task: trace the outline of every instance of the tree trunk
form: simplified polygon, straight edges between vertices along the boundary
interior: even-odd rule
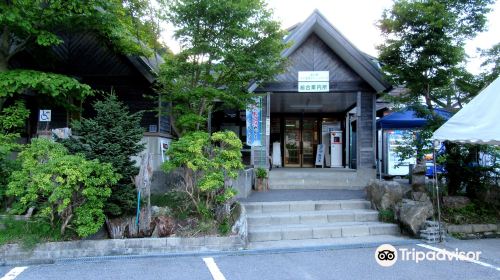
[[[0,72],[6,72],[8,69],[8,62],[6,58],[4,58],[1,54],[0,56]]]

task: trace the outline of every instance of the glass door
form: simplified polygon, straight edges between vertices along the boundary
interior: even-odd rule
[[[299,117],[285,118],[284,141],[284,167],[314,167],[315,161],[315,153],[318,142],[318,123],[317,119],[309,118],[300,119]]]
[[[317,147],[318,141],[318,127],[317,123],[318,123],[316,119],[308,118],[304,118],[302,125],[302,167],[314,167],[315,161],[315,152]]]
[[[284,141],[284,166],[289,167],[301,167],[301,160],[300,149],[301,139],[300,118],[285,118]]]

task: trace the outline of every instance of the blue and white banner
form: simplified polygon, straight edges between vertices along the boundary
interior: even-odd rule
[[[256,97],[253,103],[248,106],[246,110],[246,135],[247,139],[246,143],[250,146],[262,146],[262,140],[261,142],[262,134],[262,97]]]

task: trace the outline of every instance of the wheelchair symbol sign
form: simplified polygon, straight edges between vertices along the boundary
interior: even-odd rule
[[[51,120],[51,110],[40,110],[39,113],[39,121],[42,122],[50,122]]]

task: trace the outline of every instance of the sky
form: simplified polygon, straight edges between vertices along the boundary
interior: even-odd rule
[[[384,9],[389,9],[392,5],[392,0],[267,0],[268,5],[274,12],[275,19],[279,21],[284,29],[305,20],[316,8],[350,41],[359,49],[364,52],[373,56],[377,57],[376,46],[383,42],[383,38],[380,32],[376,26],[376,22],[381,18]],[[492,47],[495,43],[500,42],[500,0],[493,5],[493,10],[488,16],[488,31],[480,34],[473,40],[466,44],[466,52],[470,57],[468,65],[468,70],[475,74],[480,72],[480,66],[481,62],[478,58],[477,48],[486,49]],[[171,38],[172,30],[168,26],[163,39],[174,52],[178,52],[179,48],[178,44]]]

